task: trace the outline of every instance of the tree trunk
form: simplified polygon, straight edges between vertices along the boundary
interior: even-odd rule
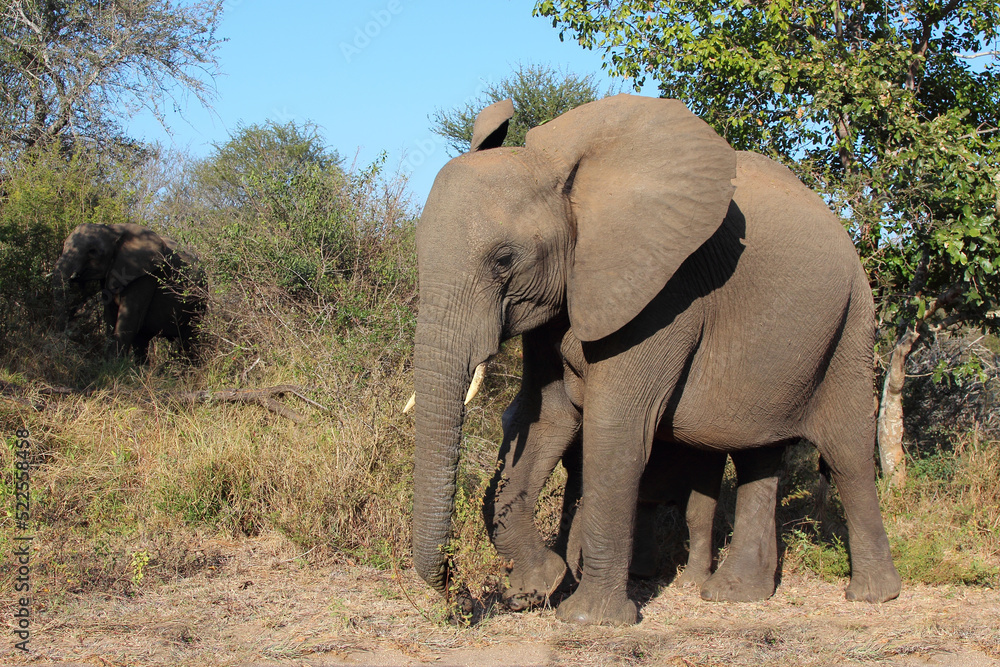
[[[906,358],[921,335],[913,328],[908,328],[897,342],[892,352],[885,378],[879,412],[877,433],[881,467],[884,475],[890,478],[890,484],[894,487],[901,487],[906,478],[906,463],[902,444],[903,426],[902,392],[906,376],[905,371]]]

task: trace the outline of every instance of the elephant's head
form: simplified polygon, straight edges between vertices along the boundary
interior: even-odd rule
[[[420,307],[415,345],[416,439],[414,510],[414,563],[421,576],[440,591],[446,588],[447,566],[442,550],[448,538],[453,505],[465,390],[477,365],[496,353],[501,341],[566,315],[576,335],[585,342],[603,338],[627,324],[650,302],[686,258],[715,232],[725,217],[734,189],[736,156],[727,143],[678,101],[619,95],[579,107],[527,133],[526,147],[499,149],[512,108],[508,102],[486,108],[477,120],[471,152],[451,160],[437,176],[417,229]]]
[[[110,226],[86,223],[77,226],[65,240],[63,246],[63,252],[56,263],[53,275],[54,283],[57,287],[72,283],[82,286],[104,278],[114,257],[117,236]]]
[[[159,274],[174,254],[159,235],[144,227],[133,224],[108,225],[85,223],[76,227],[64,242],[62,254],[56,263],[52,275],[53,287],[59,304],[57,322],[64,325],[70,308],[70,290],[76,291],[81,299],[89,296],[101,288],[115,294],[140,276]]]

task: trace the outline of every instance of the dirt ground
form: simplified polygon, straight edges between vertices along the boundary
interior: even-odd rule
[[[495,608],[471,628],[444,623],[441,604],[411,570],[397,573],[350,565],[307,566],[288,544],[275,538],[213,544],[225,557],[220,565],[188,578],[154,587],[130,600],[103,594],[67,594],[55,600],[42,591],[36,601],[28,655],[16,650],[9,630],[0,648],[0,665],[121,666],[143,665],[328,666],[351,665],[781,665],[875,665],[1000,667],[1000,592],[983,588],[907,586],[898,600],[884,605],[850,604],[843,599],[843,583],[826,583],[814,577],[786,571],[776,596],[763,603],[719,604],[700,601],[695,590],[672,587],[636,590],[645,599],[641,623],[628,629],[579,627],[557,621],[551,609],[518,614]],[[11,627],[11,614],[4,612],[5,625]]]

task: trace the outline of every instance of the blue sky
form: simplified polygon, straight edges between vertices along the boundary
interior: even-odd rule
[[[288,0],[280,5],[262,0],[227,0],[218,33],[229,40],[217,52],[223,75],[216,79],[217,95],[212,112],[202,109],[194,99],[180,112],[167,111],[168,134],[150,114],[139,115],[129,123],[130,135],[183,148],[200,157],[209,154],[213,142],[223,142],[239,122],[312,121],[320,126],[328,143],[340,152],[347,164],[367,165],[385,150],[388,168],[408,171],[415,203],[422,205],[438,170],[449,158],[444,140],[431,132],[429,117],[437,108],[452,109],[479,95],[485,82],[497,81],[510,73],[519,62],[548,64],[582,75],[595,73],[604,87],[612,82],[602,73],[599,53],[586,51],[571,39],[561,42],[549,19],[531,17],[534,0],[506,0],[453,2],[422,0],[362,0],[350,3],[315,0]]]

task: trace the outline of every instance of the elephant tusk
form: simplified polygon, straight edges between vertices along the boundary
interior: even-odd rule
[[[475,371],[464,401],[466,405],[473,400],[480,390],[485,374],[485,362],[476,367]],[[408,413],[415,407],[415,392],[411,394],[402,411],[404,415]]]
[[[475,370],[469,389],[464,400],[464,404],[467,405],[478,393],[481,387],[485,374],[485,362],[478,365]]]

